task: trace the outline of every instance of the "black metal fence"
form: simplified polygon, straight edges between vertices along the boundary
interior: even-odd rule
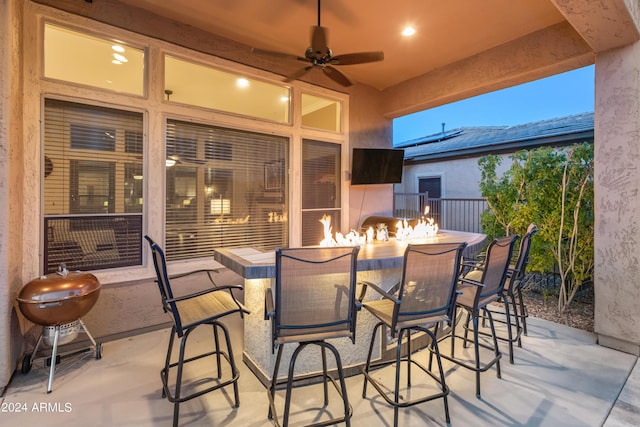
[[[427,193],[394,193],[394,216],[399,218],[414,219],[412,218],[433,217],[439,228],[444,229],[480,233],[482,229],[480,222],[481,215],[488,207],[486,200],[481,198],[477,199],[437,198],[429,198]]]

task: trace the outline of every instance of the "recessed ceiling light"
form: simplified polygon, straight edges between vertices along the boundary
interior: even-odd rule
[[[283,102],[287,102],[289,101],[289,97],[285,96],[283,96],[279,99]]]
[[[113,58],[112,63],[118,65],[122,64],[122,62],[116,59],[114,59]]]
[[[416,31],[413,27],[409,25],[410,26],[405,27],[402,32],[402,35],[406,37],[409,37],[414,35]]]
[[[125,50],[122,46],[118,45],[114,45],[113,44],[112,49],[117,52],[123,53]]]
[[[237,86],[243,88],[248,87],[249,85],[249,80],[248,80],[245,78],[238,78],[236,82]]]

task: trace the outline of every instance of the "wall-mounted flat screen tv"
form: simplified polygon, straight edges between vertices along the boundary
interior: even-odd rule
[[[352,156],[351,185],[401,183],[402,179],[404,150],[398,149],[353,148]]]

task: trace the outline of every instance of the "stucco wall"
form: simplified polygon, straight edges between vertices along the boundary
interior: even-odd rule
[[[481,174],[478,165],[478,157],[449,160],[404,166],[402,185],[397,186],[396,191],[408,193],[413,193],[418,192],[418,182],[420,178],[433,177],[441,177],[442,195],[443,198],[478,198],[482,197],[479,185]],[[509,155],[501,155],[502,159],[502,164],[496,169],[499,176],[510,167],[510,162]]]
[[[21,284],[21,264],[23,201],[24,194],[20,189],[23,172],[22,131],[22,102],[16,102],[22,95],[21,73],[22,59],[22,42],[21,35],[22,21],[21,0],[8,0],[0,2],[0,47],[0,302],[0,393],[8,382],[14,369],[13,363],[22,351],[18,318],[13,300]]]
[[[595,240],[595,330],[599,337],[599,343],[640,355],[640,285],[638,278],[640,261],[640,155],[640,42],[631,46],[599,54],[596,62],[595,133],[595,201],[596,205]]]
[[[392,121],[383,115],[384,110],[379,91],[362,85],[356,85],[350,93],[349,142],[350,147],[379,148],[392,148]],[[380,184],[376,185],[359,185],[350,187],[349,220],[349,228],[357,228],[368,215],[381,215],[386,216],[391,214],[393,188],[392,184]]]

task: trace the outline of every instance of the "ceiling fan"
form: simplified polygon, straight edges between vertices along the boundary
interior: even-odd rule
[[[269,55],[311,63],[310,64],[288,76],[284,81],[289,82],[300,78],[314,68],[320,69],[330,78],[342,86],[349,86],[353,84],[349,78],[335,67],[339,65],[351,65],[382,61],[384,58],[384,53],[380,51],[351,53],[334,56],[331,50],[327,45],[327,28],[321,26],[320,15],[320,0],[318,0],[317,25],[312,27],[311,40],[311,45],[306,49],[304,57],[295,56],[284,53],[262,50],[253,48],[251,52]]]

